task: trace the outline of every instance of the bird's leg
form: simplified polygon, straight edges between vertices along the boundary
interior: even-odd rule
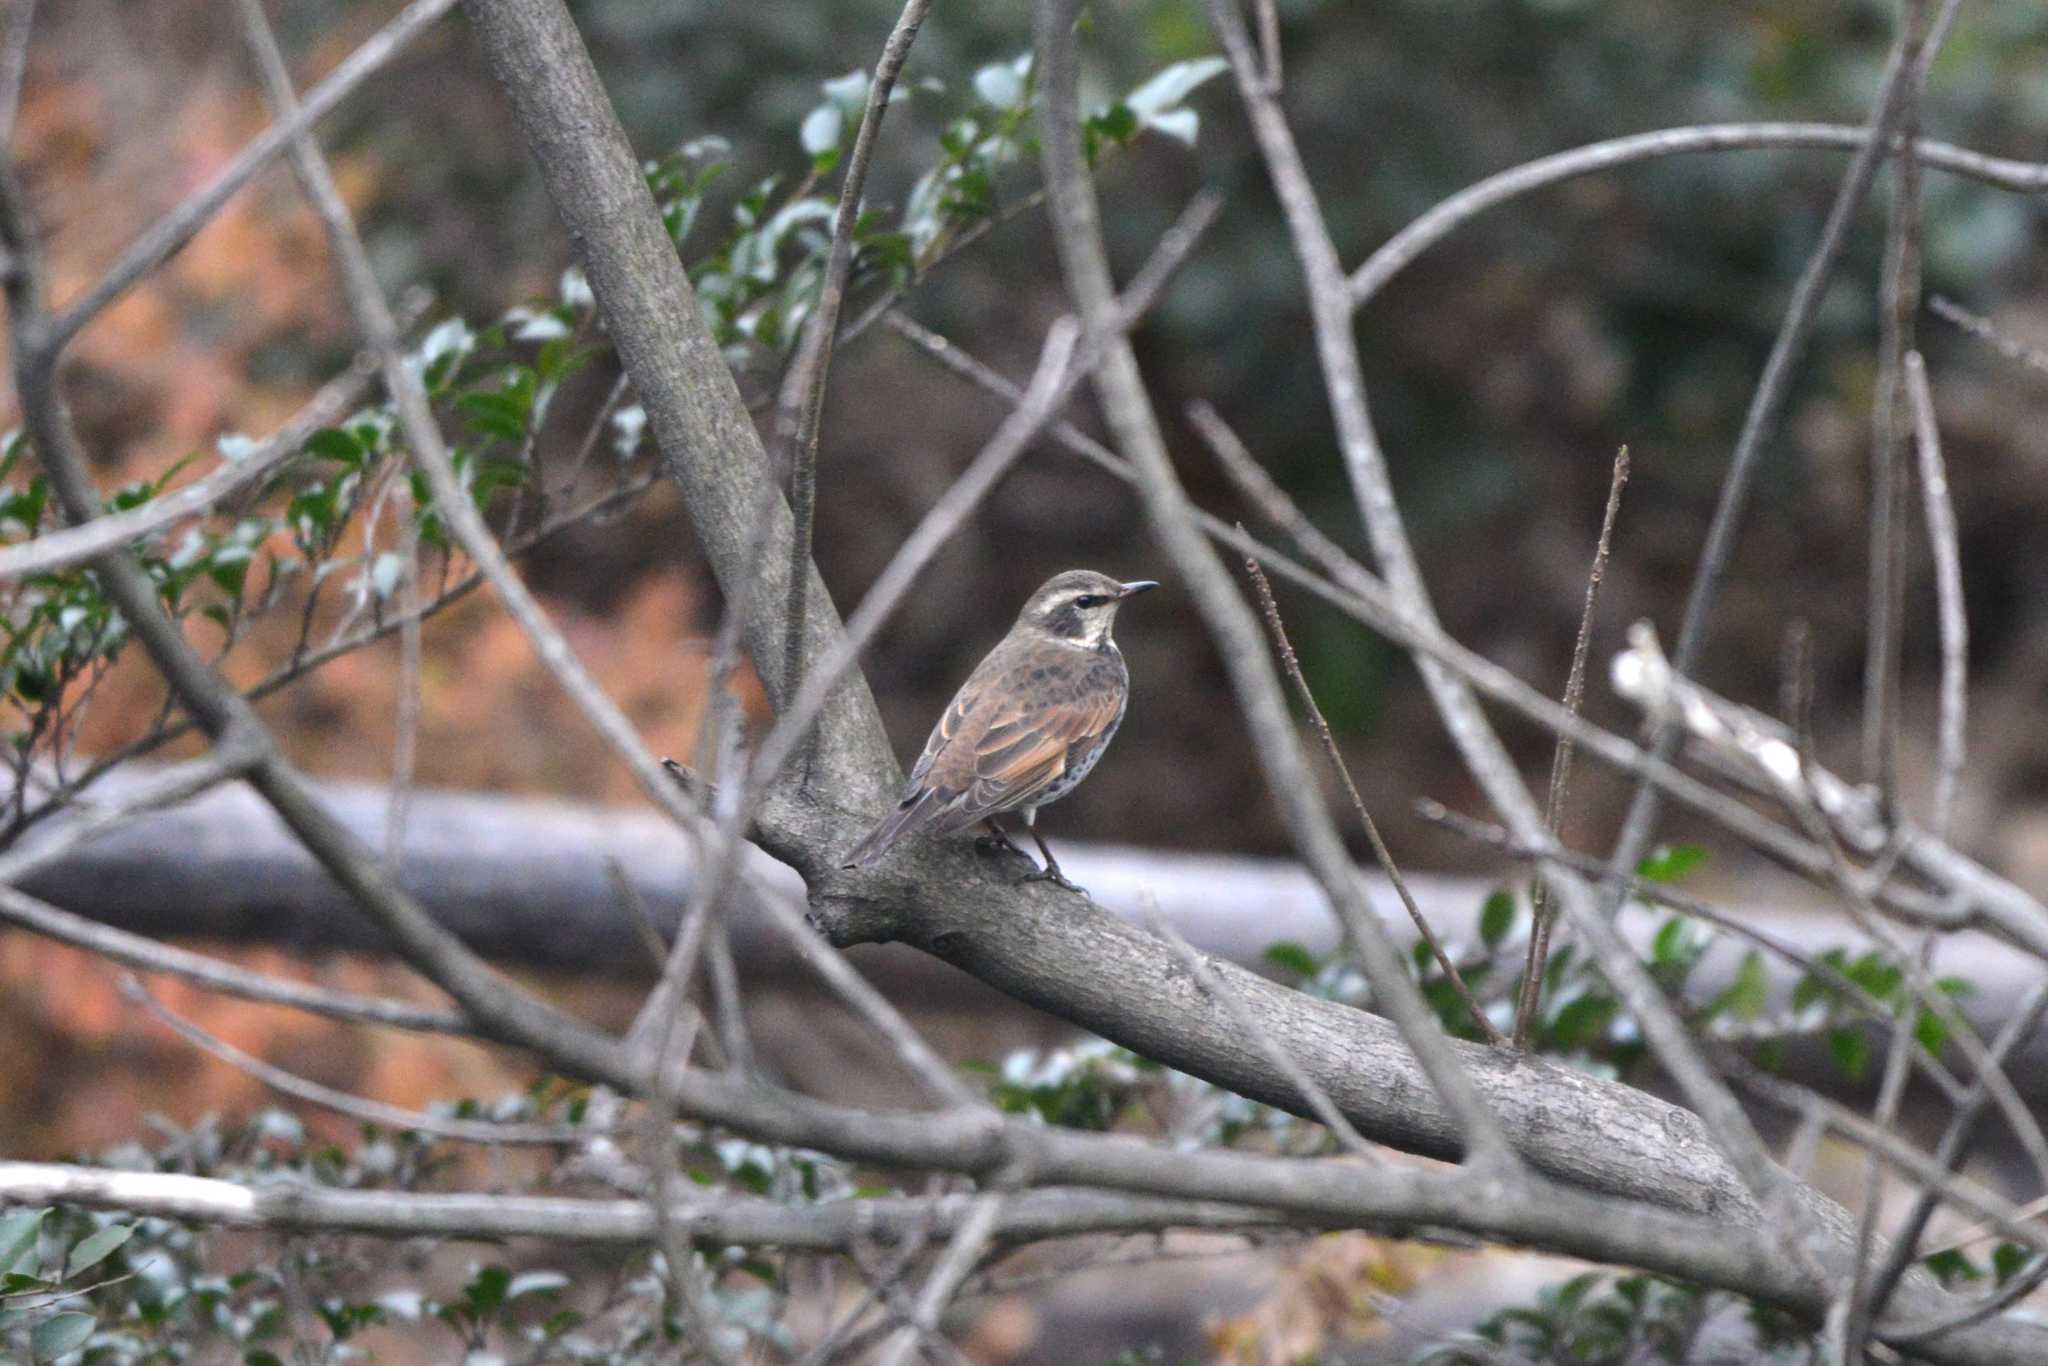
[[[1027,816],[1026,828],[1036,843],[1043,860],[1044,867],[1020,878],[1020,884],[1037,881],[1047,881],[1068,891],[1088,897],[1085,889],[1067,879],[1061,871],[1049,847],[1036,829],[1034,820]]]
[[[1007,852],[1022,857],[1028,857],[1009,838],[992,817],[983,821],[987,833],[977,838],[977,848],[985,852]]]

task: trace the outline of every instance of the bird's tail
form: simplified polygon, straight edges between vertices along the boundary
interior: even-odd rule
[[[906,798],[866,836],[845,855],[843,862],[844,867],[868,867],[880,861],[901,837],[923,825],[935,814],[939,804],[939,793],[926,788],[914,792]]]

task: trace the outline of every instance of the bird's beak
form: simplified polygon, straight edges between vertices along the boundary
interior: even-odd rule
[[[1141,580],[1121,583],[1120,599],[1130,597],[1156,588],[1160,586],[1157,581]]]

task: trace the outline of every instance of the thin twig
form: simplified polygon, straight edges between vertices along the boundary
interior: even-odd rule
[[[1903,585],[1903,531],[1907,481],[1901,457],[1907,433],[1901,375],[1905,354],[1915,347],[1915,323],[1921,295],[1921,174],[1915,149],[1928,67],[1916,57],[1900,89],[1897,117],[1898,152],[1894,160],[1892,194],[1888,204],[1885,254],[1879,293],[1880,327],[1878,379],[1873,391],[1868,574],[1863,724],[1864,774],[1876,786],[1884,809],[1891,815],[1898,807],[1899,658]],[[1925,53],[1930,0],[1900,0],[1898,23],[1902,33],[1915,35]],[[1859,1353],[1858,1327],[1866,1327],[1853,1311],[1848,1351]]]
[[[1935,571],[1941,659],[1936,781],[1927,826],[1934,838],[1947,841],[1967,750],[1968,625],[1962,578],[1958,530],[1925,362],[1917,350],[1904,358],[1905,386],[1915,435],[1924,512]]]
[[[1875,1153],[1866,1155],[1863,1203],[1858,1218],[1853,1269],[1845,1296],[1847,1310],[1843,1328],[1842,1361],[1863,1363],[1878,1308],[1872,1294],[1873,1257],[1876,1252],[1877,1226],[1882,1210],[1884,1170]],[[1909,991],[1901,1002],[1893,1023],[1872,1122],[1880,1128],[1895,1129],[1913,1054],[1920,1048],[1915,1034],[1921,1012],[1921,996]],[[1924,971],[1934,944],[1933,931],[1922,931],[1914,958]]]
[[[2005,358],[2021,366],[2048,375],[2048,352],[2028,345],[2006,335],[1988,318],[1970,311],[1945,296],[1937,294],[1929,298],[1930,311],[1964,332],[1990,346]]]
[[[340,1021],[427,1032],[466,1035],[476,1032],[465,1016],[457,1012],[388,999],[326,989],[263,974],[106,925],[40,901],[12,887],[0,886],[0,919],[83,949],[135,970],[173,976],[208,989],[250,1000],[289,1007]]]
[[[492,1122],[443,1117],[350,1094],[301,1077],[253,1057],[170,1010],[130,974],[122,974],[119,985],[124,998],[142,1007],[191,1045],[241,1071],[282,1094],[373,1124],[404,1131],[410,1130],[452,1140],[489,1145],[567,1145],[588,1137],[591,1130],[575,1124]]]
[[[36,0],[14,0],[8,5],[4,26],[0,28],[0,148],[11,146],[26,69]]]
[[[1342,784],[1379,863],[1416,928],[1481,1033],[1490,1044],[1503,1045],[1508,1042],[1490,1020],[1415,901],[1360,794],[1328,724],[1305,677],[1282,620],[1271,586],[1257,560],[1249,557],[1244,561],[1276,652],[1319,737],[1325,753]],[[1211,411],[1209,424],[1204,423],[1200,407],[1190,413],[1213,444],[1221,437],[1234,440]]]
[[[375,358],[366,354],[322,388],[283,426],[242,456],[185,485],[125,511],[108,513],[86,524],[61,527],[26,542],[0,549],[0,579],[16,579],[57,572],[116,548],[149,538],[187,517],[202,515],[243,489],[252,488],[299,453],[312,433],[341,419],[368,388],[376,369]]]
[[[1486,178],[1438,203],[1380,246],[1348,279],[1348,292],[1353,308],[1363,307],[1424,252],[1484,212],[1523,195],[1581,176],[1604,173],[1614,168],[1675,155],[1741,150],[1806,149],[1857,152],[1869,144],[1869,128],[1825,124],[1761,122],[1676,127],[1605,140],[1527,162]],[[2048,186],[2048,164],[1997,158],[1942,142],[1922,140],[1915,144],[1920,161],[1928,167],[2022,195],[2035,195]],[[1927,50],[1936,50],[1946,25],[1938,20],[1936,37]],[[1897,155],[1896,138],[1885,154]],[[1944,11],[1942,19],[1953,18],[1953,8]]]
[[[992,1237],[1007,1197],[1004,1192],[987,1192],[978,1196],[970,1211],[952,1235],[915,1299],[907,1327],[886,1345],[880,1357],[881,1366],[905,1366],[921,1338],[936,1334],[939,1317],[979,1258]]]
[[[807,324],[779,402],[778,429],[788,448],[790,505],[793,521],[783,646],[784,668],[778,709],[789,704],[801,681],[815,509],[817,460],[822,412],[836,335],[853,256],[853,236],[872,157],[892,92],[932,0],[907,0],[870,77],[863,116],[856,133],[834,219],[833,230],[817,304]]]
[[[1873,1280],[1867,1313],[1873,1321],[1880,1318],[1898,1283],[1915,1258],[1919,1242],[1940,1198],[1933,1187],[1923,1187],[1892,1239],[1886,1258]],[[1932,1158],[1944,1172],[1954,1173],[1966,1156],[1991,1095],[1981,1080],[1974,1084],[1952,1115]],[[2036,986],[1992,1045],[1989,1053],[1994,1064],[2002,1067],[2014,1049],[2032,1037],[2048,1010],[2048,984]]]
[[[1617,453],[1587,586],[1562,701],[1567,713],[1576,716],[1582,710],[1585,670],[1600,589],[1604,580],[1621,499],[1629,476],[1629,454],[1625,445]],[[1533,892],[1531,933],[1514,1023],[1514,1047],[1525,1050],[1538,1013],[1554,918],[1547,881],[1539,878]],[[1543,822],[1553,841],[1558,836],[1570,786],[1573,746],[1570,736],[1560,734],[1554,747]]]

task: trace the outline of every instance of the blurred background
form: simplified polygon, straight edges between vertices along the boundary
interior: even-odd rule
[[[1671,634],[1743,409],[1847,159],[1833,152],[1741,152],[1683,156],[1579,180],[1492,211],[1422,257],[1357,320],[1374,413],[1445,628],[1546,691],[1562,685],[1613,453],[1625,442],[1635,462],[1594,647],[1598,662],[1637,617]],[[1894,13],[1888,4],[1550,0],[1281,0],[1288,108],[1347,266],[1443,197],[1491,172],[1590,141],[1673,125],[1768,118],[1860,124],[1882,71]],[[1213,512],[1248,517],[1180,414],[1206,398],[1329,534],[1365,554],[1322,395],[1296,263],[1227,81],[1196,92],[1197,145],[1148,136],[1103,166],[1111,244],[1127,274],[1198,187],[1224,189],[1229,206],[1135,340],[1188,489]],[[228,432],[266,433],[352,356],[355,343],[316,222],[280,164],[73,346],[69,393],[105,486],[157,473]],[[230,8],[202,0],[73,0],[41,6],[16,140],[46,230],[56,300],[88,284],[141,228],[214,172],[268,120]],[[1813,629],[1822,752],[1852,773],[1864,644],[1865,519],[1884,185],[1861,218],[1766,464],[1714,627],[1704,682],[1772,710],[1787,623]],[[2048,885],[2048,731],[2037,723],[2048,650],[2048,379],[1921,315],[1960,522],[1971,633],[1973,732],[1957,842],[2037,889]],[[434,29],[322,127],[387,285],[428,285],[440,311],[486,318],[555,287],[569,250],[501,98],[459,19]],[[765,175],[802,175],[798,129],[827,81],[871,64],[897,5],[594,0],[572,6],[636,145],[651,157],[705,133],[729,138],[737,167],[710,195],[707,223]],[[1126,488],[1050,447],[1031,454],[944,552],[869,655],[868,671],[901,754],[913,754],[940,705],[1040,580],[1068,566],[1168,578]],[[1171,583],[1121,623],[1135,694],[1115,755],[1047,819],[1050,834],[1176,849],[1278,853],[1285,847],[1196,615]],[[175,1074],[177,1119],[256,1104],[254,1084],[146,1031],[83,958],[9,932],[0,936],[0,1031],[34,1041],[0,1066],[0,1153],[50,1156],[132,1136]],[[674,494],[660,486],[618,521],[570,533],[524,561],[524,572],[659,753],[688,754],[704,707],[706,640],[721,606]],[[878,328],[839,354],[825,416],[816,557],[836,601],[849,611],[908,529],[993,430],[1002,409]],[[428,624],[418,776],[422,784],[632,802],[631,784],[547,682],[514,627],[478,594]],[[1486,859],[1409,814],[1417,796],[1472,810],[1477,801],[1406,661],[1354,624],[1304,597],[1282,597],[1309,675],[1397,855],[1414,867],[1484,871]],[[2036,202],[1932,172],[1926,177],[1926,286],[2048,349],[2048,220]],[[1970,5],[1933,73],[1925,133],[2000,156],[2048,158],[2048,9]],[[227,1003],[176,996],[180,1009],[282,1065],[402,1104],[490,1091],[518,1078],[476,1049],[356,1035]],[[912,296],[911,314],[1021,381],[1063,296],[1043,224],[1025,212],[936,271]],[[322,776],[377,779],[389,773],[396,706],[395,643],[340,659],[264,705],[295,758]],[[1085,48],[1099,96],[1216,48],[1199,6],[1186,0],[1105,0]],[[1029,46],[1022,7],[941,5],[917,42],[904,83],[951,89]],[[1931,747],[1935,654],[1928,556],[1916,520],[1907,557],[1906,782],[1922,793]],[[287,0],[269,6],[303,87],[391,16],[393,4]],[[868,197],[898,203],[932,158],[948,95],[927,87],[886,128]],[[134,661],[107,682],[80,744],[101,753],[152,722],[161,693]],[[1578,785],[1566,835],[1599,848],[1627,790],[1595,773]],[[629,1016],[638,988],[556,983],[596,1016]],[[615,374],[599,365],[564,390],[565,430],[594,409]],[[337,958],[320,969],[332,981],[393,986],[383,964]],[[1596,669],[1587,709],[1606,724],[1633,724]],[[234,666],[258,678],[288,644],[257,635]],[[1532,773],[1548,761],[1548,736],[1508,726]],[[999,207],[1036,185],[1030,167],[995,189]]]

